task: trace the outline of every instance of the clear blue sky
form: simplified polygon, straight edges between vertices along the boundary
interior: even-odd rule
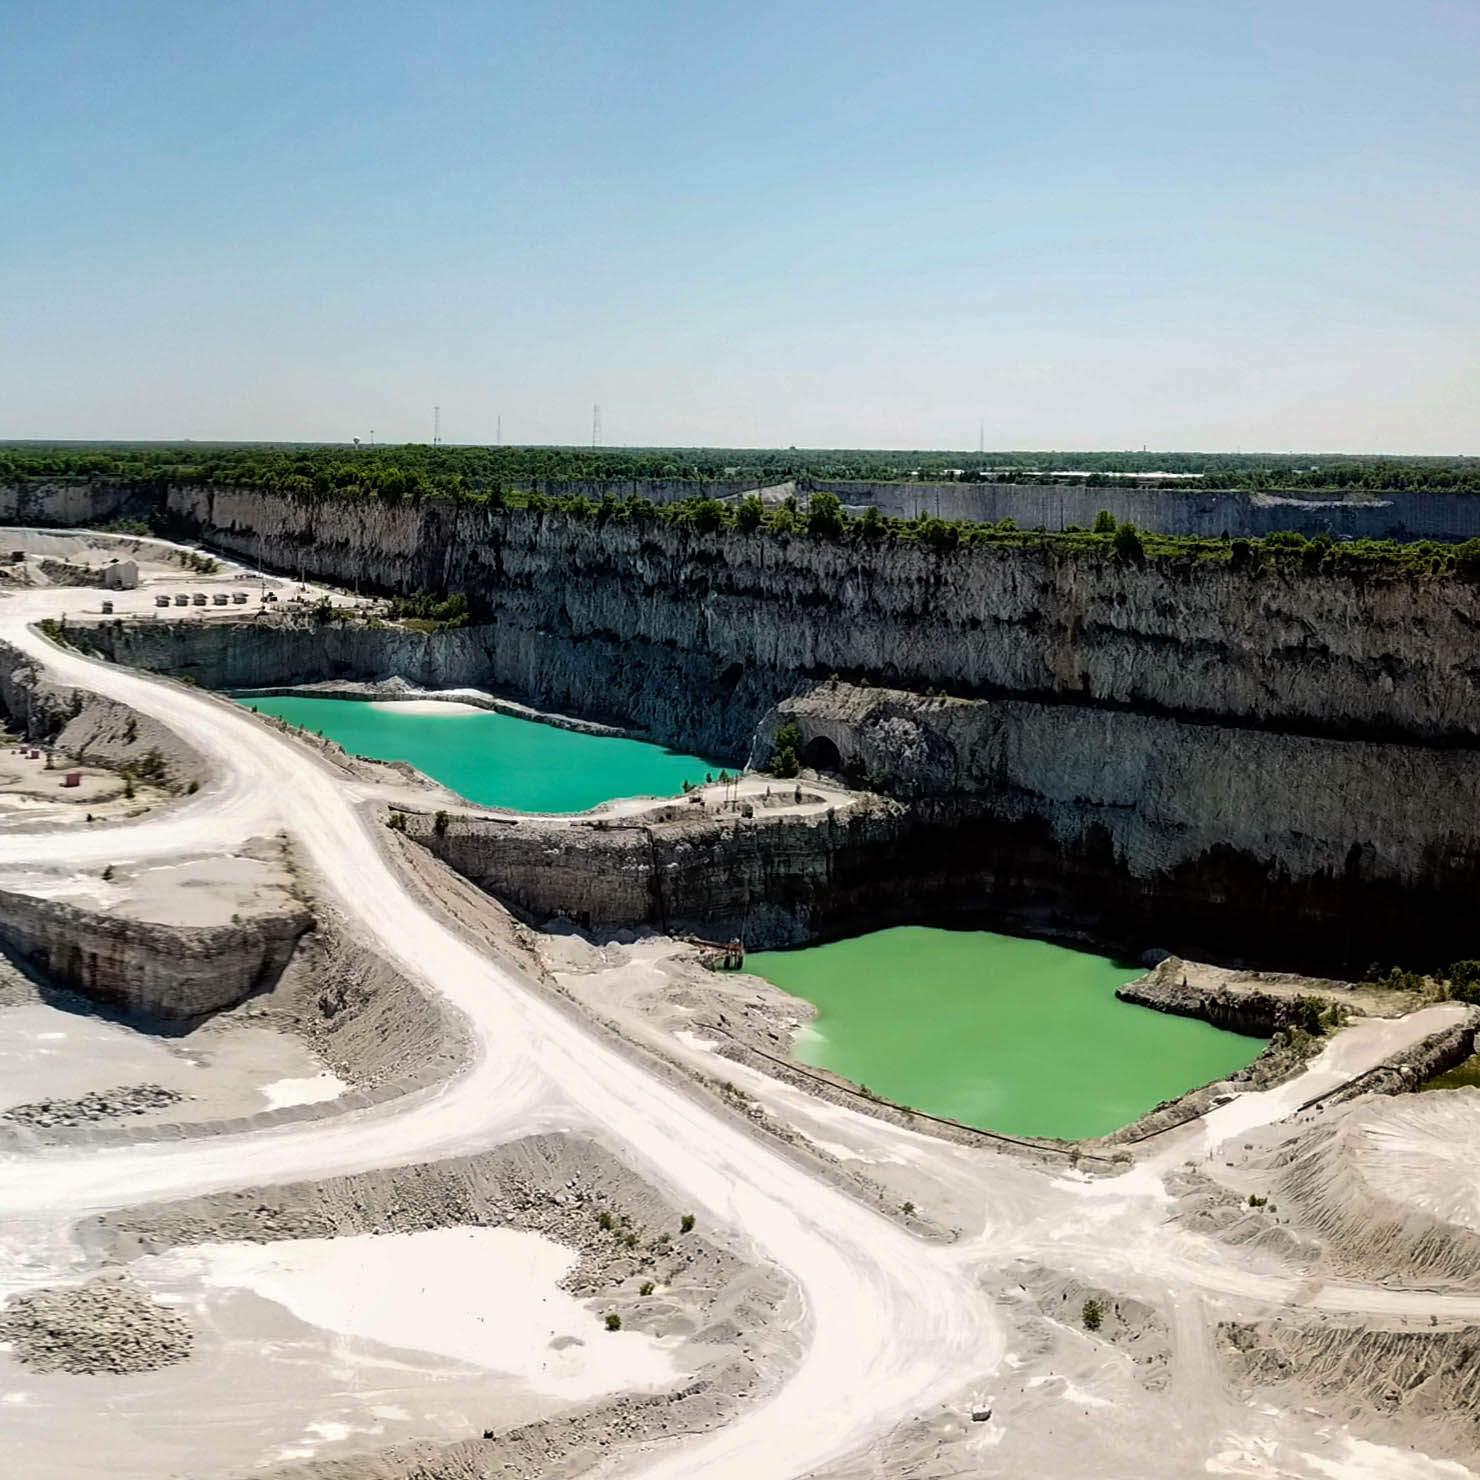
[[[598,402],[609,444],[974,447],[981,417],[988,447],[1321,449],[1480,453],[1480,11],[1476,0],[999,0],[453,3],[0,0],[0,437],[291,439],[429,439],[435,402],[447,441],[505,441],[583,442]]]

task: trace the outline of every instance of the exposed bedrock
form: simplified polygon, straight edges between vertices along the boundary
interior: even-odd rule
[[[48,742],[65,755],[114,767],[138,766],[153,757],[149,778],[156,784],[173,789],[206,776],[209,767],[202,757],[167,726],[120,703],[89,692],[57,684],[46,677],[39,665],[9,644],[0,641],[0,713],[27,740]]]
[[[169,1020],[196,1018],[224,1008],[271,984],[280,976],[299,938],[313,923],[309,912],[298,905],[249,917],[230,925],[193,927],[162,924],[84,909],[65,902],[0,889],[0,936],[59,985],[126,1011]]]
[[[941,900],[942,875],[921,845],[925,834],[904,806],[878,799],[820,815],[721,821],[655,820],[556,824],[451,817],[440,832],[431,816],[408,815],[406,833],[472,881],[538,923],[558,916],[587,928],[649,925],[671,932],[742,938],[753,948],[797,943],[817,935],[839,934],[889,920],[952,911]]]
[[[1159,944],[1188,955],[1210,948],[1253,961],[1282,961],[1333,974],[1364,970],[1374,959],[1440,963],[1471,954],[1475,939],[1469,904],[1480,887],[1480,845],[1470,821],[1480,807],[1480,758],[1473,749],[1323,738],[1059,704],[943,699],[828,683],[783,704],[759,728],[752,759],[766,757],[780,724],[797,726],[804,761],[891,776],[891,786],[940,834],[958,830],[947,857],[963,888],[991,891],[993,909],[1041,909],[1044,925],[1081,928],[1104,940]]]
[[[619,713],[665,740],[729,755],[742,745],[763,712],[803,680],[836,673],[909,689],[1071,701],[1346,735],[1354,732],[1452,739],[1480,736],[1480,691],[1475,682],[1480,589],[1446,575],[1337,573],[1282,566],[1255,573],[1192,558],[1131,562],[1104,555],[984,546],[941,552],[916,544],[859,545],[504,510],[441,502],[307,501],[245,489],[180,486],[169,491],[168,510],[181,527],[247,559],[389,590],[465,590],[489,624],[490,678],[536,697],[545,707]]]
[[[744,928],[748,940],[778,942],[847,931],[874,919],[938,918],[1082,935],[1139,950],[1152,943],[1192,956],[1211,952],[1338,975],[1364,971],[1373,960],[1435,965],[1475,954],[1471,902],[1480,892],[1480,764],[1471,748],[1312,736],[1066,703],[936,698],[827,680],[764,715],[750,744],[752,763],[765,762],[781,723],[798,727],[805,763],[883,777],[903,804],[819,819],[757,817],[754,822],[551,832],[486,824],[432,842],[453,867],[538,919],[560,914],[582,923]],[[427,635],[383,626],[109,623],[76,635],[122,663],[191,675],[204,687],[258,687],[296,681],[401,676],[426,687],[485,686],[503,679],[499,636],[489,627]],[[674,739],[695,747],[715,728],[700,695],[688,695],[696,719]],[[583,649],[548,639],[569,668],[588,661]],[[607,701],[596,712],[633,717]]]
[[[1382,960],[1421,966],[1475,954],[1470,905],[1480,880],[1477,653],[1480,589],[1447,575],[1338,572],[1275,565],[1255,574],[1219,563],[975,546],[942,554],[920,545],[861,546],[456,505],[299,500],[247,489],[175,487],[168,505],[179,525],[247,558],[385,589],[466,590],[481,625],[431,636],[389,628],[271,622],[102,624],[92,638],[108,656],[222,687],[400,675],[424,687],[471,686],[515,691],[538,705],[640,727],[657,739],[728,762],[766,758],[776,724],[789,719],[804,730],[804,761],[824,768],[850,761],[909,803],[904,820],[779,831],[772,844],[805,856],[794,866],[740,865],[757,875],[703,904],[651,899],[646,918],[733,920],[794,920],[801,934],[843,929],[878,908],[983,920],[1343,974]],[[644,890],[639,848],[607,883],[548,912],[630,918]],[[503,893],[541,914],[534,875],[559,866],[499,867]],[[721,835],[688,849],[698,879],[720,875],[731,841]],[[496,870],[477,859],[472,877],[492,880]]]
[[[871,775],[890,769],[904,797],[806,816],[694,821],[687,810],[573,826],[454,819],[440,835],[429,818],[410,818],[411,834],[462,873],[539,920],[559,915],[590,926],[642,924],[741,932],[754,945],[782,943],[910,918],[1003,925],[1093,938],[1138,951],[1153,943],[1194,956],[1200,949],[1338,974],[1363,970],[1373,960],[1446,961],[1473,951],[1470,903],[1480,889],[1480,853],[1465,820],[1480,811],[1480,768],[1469,751],[1276,735],[1058,705],[940,700],[832,684],[785,704],[762,725],[757,759],[780,723],[795,723],[810,755],[826,740],[832,765],[861,762]]]

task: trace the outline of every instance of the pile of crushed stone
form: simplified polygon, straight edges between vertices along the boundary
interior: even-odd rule
[[[12,1344],[12,1356],[31,1371],[82,1374],[125,1374],[152,1371],[186,1360],[195,1340],[190,1326],[175,1310],[156,1301],[125,1275],[102,1276],[84,1285],[46,1288],[14,1296],[0,1310],[0,1339]]]
[[[74,1127],[129,1116],[143,1115],[176,1104],[184,1098],[180,1093],[154,1083],[148,1083],[88,1093],[76,1099],[48,1099],[10,1107],[0,1118],[18,1124],[39,1129]]]

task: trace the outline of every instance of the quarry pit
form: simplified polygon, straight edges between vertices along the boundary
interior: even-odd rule
[[[380,601],[236,560],[389,591],[438,512],[350,512],[355,527],[288,542],[299,510],[189,490],[175,496],[210,548],[97,534],[6,532],[26,556],[0,598],[1,692],[16,752],[39,748],[85,772],[77,799],[45,796],[45,760],[16,755],[15,811],[0,807],[0,1062],[11,1064],[0,1109],[0,1432],[33,1473],[140,1475],[790,1475],[1078,1473],[1091,1445],[1105,1474],[1464,1475],[1480,1466],[1480,1439],[1466,1415],[1480,1298],[1471,1278],[1473,1090],[1407,1093],[1473,1052],[1475,1012],[1421,988],[1359,986],[1368,959],[1434,966],[1469,953],[1461,913],[1477,854],[1426,799],[1471,816],[1470,708],[1430,653],[1331,652],[1315,699],[1294,653],[1224,653],[1195,713],[1168,664],[1125,678],[1140,573],[1106,572],[1122,600],[1117,622],[1073,592],[1082,651],[1044,646],[996,602],[997,633],[968,643],[958,673],[820,650],[793,664],[690,641],[676,605],[638,612],[606,576],[583,611],[546,609],[536,558],[592,560],[585,532],[510,529],[487,620],[440,633],[395,624]],[[1199,1087],[1118,1133],[1076,1143],[945,1122],[792,1058],[806,1005],[716,958],[903,924],[1004,929],[1155,960],[1131,998],[1282,1042],[1240,1074]],[[742,778],[559,817],[472,804],[428,776],[271,723],[226,695],[274,689],[393,702],[511,706],[713,757]],[[1434,593],[1369,593],[1372,635]],[[135,590],[61,584],[125,558],[138,567]],[[801,776],[761,773],[785,725],[800,735]],[[945,571],[938,622],[967,619],[966,579]],[[1043,609],[1068,609],[1063,578],[1024,573]],[[629,661],[613,655],[614,611],[626,614]],[[1311,1001],[1331,1025],[1305,1031]]]

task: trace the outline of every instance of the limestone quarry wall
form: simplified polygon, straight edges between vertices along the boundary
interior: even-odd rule
[[[804,538],[714,534],[439,503],[307,502],[242,490],[172,489],[169,507],[180,522],[223,548],[287,568],[394,589],[466,590],[484,616],[490,681],[520,689],[545,707],[623,716],[664,740],[731,757],[767,708],[806,682],[835,673],[889,686],[1059,701],[1305,731],[1467,742],[1480,737],[1480,589],[1451,578],[1408,573],[1356,576],[1278,567],[1251,574],[1219,562],[1159,560],[1138,564],[1104,556],[981,547],[942,553],[917,545],[889,545],[876,552]]]
[[[1281,530],[1293,530],[1311,537],[1325,532],[1339,538],[1468,540],[1480,536],[1480,501],[1473,494],[1433,492],[1340,495],[1317,492],[1280,494],[1192,486],[1168,489],[1084,485],[1067,482],[1045,485],[1010,483],[907,483],[811,479],[813,489],[835,493],[851,509],[874,505],[887,515],[910,518],[923,513],[945,519],[995,523],[1009,517],[1024,529],[1091,528],[1100,509],[1143,528],[1173,535],[1260,537]]]
[[[56,983],[123,1010],[166,1019],[192,1019],[227,1007],[275,980],[291,956],[296,940],[313,924],[310,914],[301,908],[261,915],[232,926],[176,927],[82,909],[67,903],[0,889],[0,935]]]
[[[431,637],[378,627],[112,623],[95,634],[109,655],[220,687],[400,675],[425,686],[507,687],[549,708],[640,726],[661,741],[729,763],[745,758],[755,729],[779,702],[845,758],[882,774],[908,803],[908,822],[857,822],[773,839],[749,861],[722,838],[688,846],[672,897],[647,909],[720,921],[763,911],[810,932],[883,908],[998,918],[1045,930],[1336,970],[1362,970],[1375,958],[1415,965],[1477,954],[1471,923],[1479,878],[1475,747],[1480,746],[1480,589],[1447,575],[1233,570],[1228,564],[980,547],[950,552],[684,530],[442,503],[308,502],[246,490],[176,486],[168,500],[178,526],[251,560],[387,590],[468,591],[479,625]],[[582,899],[564,862],[512,859],[499,892],[520,878],[532,913],[634,912],[667,866],[642,863],[636,846],[614,852],[608,904]],[[753,758],[766,757],[776,719],[765,721]],[[491,882],[493,869],[474,858],[463,871]],[[769,873],[760,853],[794,857]]]
[[[0,479],[0,524],[63,526],[97,525],[123,518],[145,518],[155,507],[157,496],[153,489],[126,482],[103,480],[38,478],[6,483]]]
[[[241,622],[105,622],[75,629],[74,637],[91,651],[128,666],[193,678],[199,686],[216,689],[260,688],[337,679],[374,680],[399,676],[423,688],[449,688],[486,685],[490,679],[492,634],[480,627],[428,634],[391,627],[327,625],[252,620]]]
[[[1473,901],[1480,896],[1480,847],[1471,820],[1480,814],[1480,766],[1467,750],[1272,734],[1062,705],[932,699],[833,684],[786,703],[763,723],[755,751],[762,759],[780,722],[797,725],[805,748],[823,736],[843,764],[860,759],[872,775],[894,767],[898,798],[818,816],[723,822],[543,824],[452,819],[444,834],[413,815],[409,832],[456,869],[539,921],[560,915],[584,926],[650,925],[717,936],[741,933],[754,948],[909,921],[1001,926],[1100,941],[1137,955],[1149,945],[1334,974],[1362,973],[1373,961],[1442,964],[1474,952]]]
[[[452,817],[440,833],[429,816],[408,815],[407,835],[538,924],[559,917],[588,928],[648,925],[675,933],[698,933],[717,939],[741,937],[753,948],[785,945],[872,925],[884,916],[938,914],[942,871],[919,844],[920,822],[898,803],[877,799],[818,815],[668,823],[578,823],[571,826]]]
[[[1473,902],[1480,894],[1480,758],[1473,749],[1331,738],[1184,722],[1159,715],[1013,701],[967,701],[858,689],[836,682],[784,703],[759,729],[754,756],[766,756],[780,724],[795,724],[806,756],[824,739],[839,764],[859,763],[867,775],[890,773],[893,789],[938,824],[959,815],[958,869],[989,884],[998,908],[1012,900],[1047,913],[1039,923],[1086,927],[1102,939],[1155,942],[1189,955],[1211,943],[1248,960],[1292,960],[1325,970],[1363,970],[1376,959],[1445,963],[1474,947]]]

